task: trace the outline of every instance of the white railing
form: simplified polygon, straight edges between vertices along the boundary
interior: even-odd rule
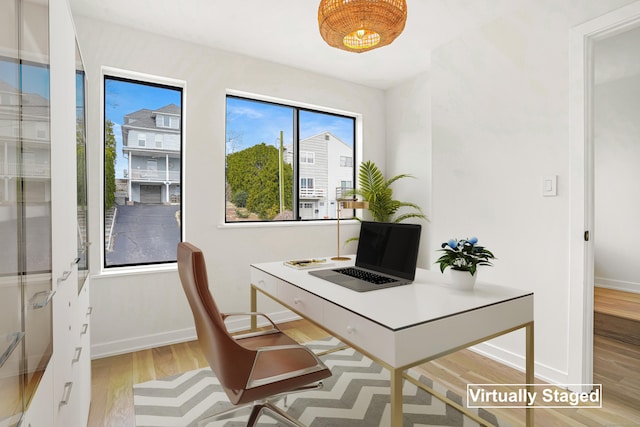
[[[313,199],[324,198],[326,195],[326,190],[324,189],[302,188],[299,191],[299,197],[302,199]]]
[[[180,182],[180,171],[169,171],[168,176],[166,171],[162,170],[142,169],[135,169],[131,171],[130,178],[131,180],[140,181],[163,181]]]
[[[20,172],[17,163],[4,163],[0,162],[0,176],[19,177],[17,176],[26,177],[30,177],[45,178],[50,176],[50,165],[45,163],[27,163],[22,165]]]

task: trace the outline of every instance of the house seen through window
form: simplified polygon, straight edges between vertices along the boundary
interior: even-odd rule
[[[176,262],[176,244],[181,241],[182,229],[181,215],[182,99],[182,88],[110,76],[104,76],[104,104],[104,236],[104,264],[105,268]]]
[[[226,101],[226,177],[225,188],[226,200],[225,219],[227,223],[253,221],[293,221],[333,219],[337,217],[338,201],[354,188],[355,118],[348,116],[235,96],[228,95]],[[352,217],[354,211],[340,211],[340,218]]]

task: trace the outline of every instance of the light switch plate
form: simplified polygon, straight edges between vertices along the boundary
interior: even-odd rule
[[[546,175],[548,176],[543,176],[542,181],[542,195],[546,197],[557,196],[557,175]]]

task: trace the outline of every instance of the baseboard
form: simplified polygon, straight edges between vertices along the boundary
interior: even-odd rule
[[[594,281],[596,287],[622,291],[634,293],[640,293],[640,283],[624,281],[607,278],[600,277],[596,277]]]
[[[93,344],[91,347],[91,359],[97,359],[124,354],[147,349],[189,341],[196,339],[195,327],[180,330],[176,330],[155,334],[134,337],[102,343]]]
[[[497,362],[523,372],[523,384],[524,382],[525,360],[524,356],[505,350],[489,343],[481,343],[469,348],[469,349],[479,354],[489,358]],[[546,365],[535,362],[534,370],[536,378],[550,384],[569,384],[568,373],[557,370]]]
[[[134,337],[102,343],[98,343],[91,346],[91,359],[98,359],[152,348],[184,342],[191,341],[196,339],[196,334],[195,327],[181,329],[143,336]],[[301,319],[296,314],[287,310],[269,314],[269,317],[276,323],[281,323]],[[228,328],[231,332],[249,329],[250,325],[247,316],[239,320],[232,320],[227,322]],[[266,324],[266,321],[260,321],[259,326]]]

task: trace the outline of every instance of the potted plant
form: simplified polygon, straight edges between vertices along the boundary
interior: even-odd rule
[[[450,268],[451,272],[452,283],[460,288],[469,289],[474,286],[477,275],[477,267],[481,265],[492,266],[491,260],[496,258],[492,252],[483,246],[479,245],[476,237],[465,239],[450,239],[449,241],[442,243],[440,251],[445,253],[436,261],[440,266],[440,270],[444,273],[445,269]]]
[[[353,190],[347,193],[347,196],[352,196],[359,195],[364,200],[369,203],[368,210],[374,221],[383,222],[399,222],[411,218],[427,219],[419,206],[413,203],[400,201],[393,199],[391,184],[400,179],[413,176],[406,174],[400,174],[386,180],[383,175],[376,165],[376,164],[370,161],[366,161],[360,165],[359,174],[359,188]],[[405,212],[394,217],[400,208],[412,208],[411,212]]]

